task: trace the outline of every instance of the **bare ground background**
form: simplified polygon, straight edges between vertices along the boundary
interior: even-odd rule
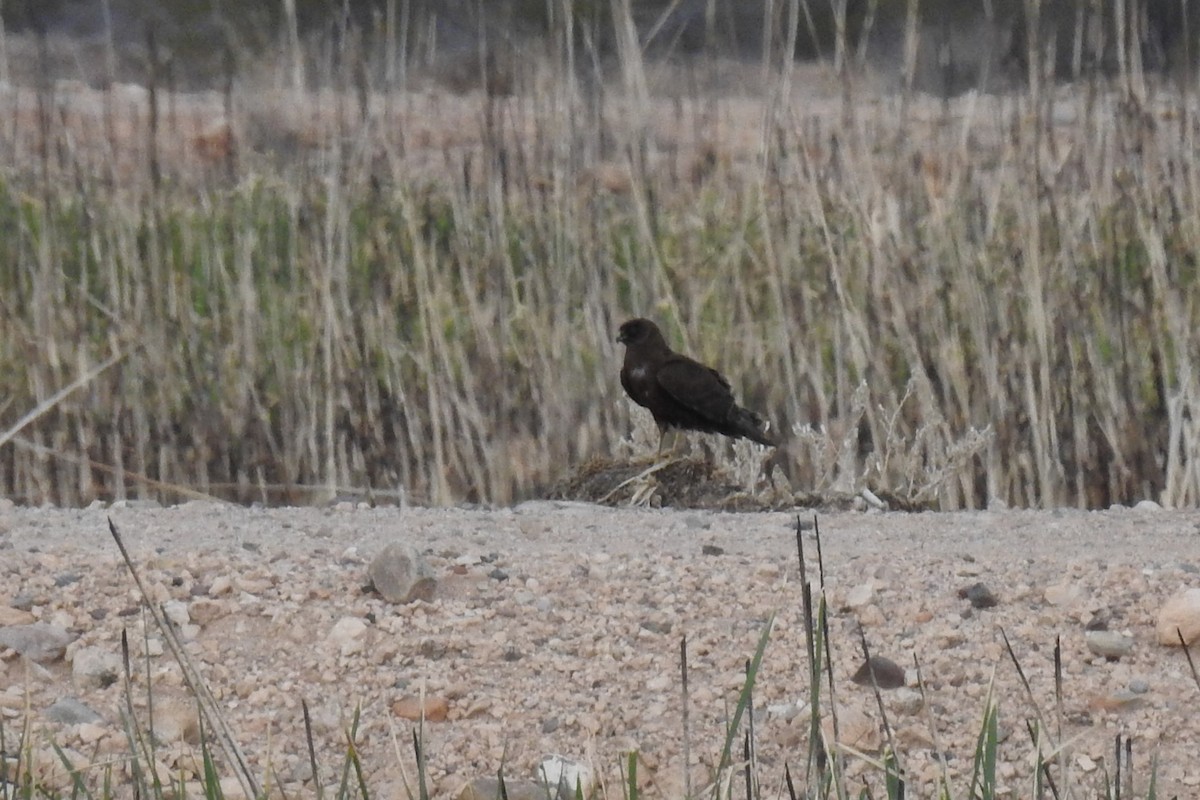
[[[404,797],[404,775],[414,779],[409,720],[400,715],[406,694],[446,701],[446,720],[425,723],[426,752],[435,796],[455,796],[467,781],[504,769],[511,778],[527,776],[546,753],[560,753],[593,766],[609,797],[620,795],[619,753],[638,750],[644,787],[651,796],[683,796],[679,638],[690,644],[692,786],[706,785],[749,659],[768,615],[778,613],[755,694],[755,735],[766,796],[778,796],[785,762],[803,774],[807,676],[794,514],[612,509],[574,503],[530,502],[509,510],[324,508],[255,510],[200,502],[169,508],[121,506],[70,510],[0,507],[0,606],[18,606],[77,635],[63,660],[39,667],[0,647],[0,713],[11,735],[28,715],[39,749],[52,737],[85,761],[120,760],[129,750],[120,729],[121,681],[105,687],[72,667],[82,652],[118,654],[121,631],[128,630],[140,681],[145,649],[158,654],[158,632],[144,629],[137,593],[107,530],[106,516],[116,522],[158,601],[173,601],[190,654],[222,705],[254,769],[288,792],[312,791],[299,701],[311,705],[322,783],[336,783],[352,710],[363,709],[357,745],[377,797]],[[1054,740],[1068,745],[1054,779],[1086,797],[1099,790],[1118,733],[1133,737],[1138,790],[1145,791],[1151,758],[1159,758],[1159,797],[1194,797],[1200,785],[1198,693],[1181,650],[1156,644],[1153,620],[1164,601],[1181,588],[1200,585],[1200,516],[1196,512],[1115,510],[889,514],[835,513],[820,516],[838,704],[844,728],[862,713],[870,718],[858,747],[877,745],[878,714],[870,690],[848,680],[861,661],[857,632],[860,623],[874,652],[911,668],[915,654],[927,686],[928,709],[903,690],[883,692],[914,796],[929,796],[941,753],[953,784],[963,791],[990,681],[1000,700],[1002,783],[1013,797],[1030,796],[1033,750],[1025,723],[1040,711]],[[393,606],[365,587],[369,560],[391,541],[406,541],[425,553],[439,580],[433,601]],[[194,710],[169,653],[149,657],[158,723],[185,740],[164,745],[160,762],[185,777],[196,760]],[[1083,635],[1088,624],[1132,635],[1132,653],[1112,662],[1089,652]],[[92,724],[49,723],[46,708],[71,694],[100,715]],[[1056,635],[1062,637],[1064,692],[1061,716],[1055,711],[1052,657]],[[982,581],[1000,602],[977,611],[958,591]],[[1004,650],[1000,630],[1006,632],[1034,690],[1031,702]],[[867,762],[851,756],[850,774],[878,782]]]

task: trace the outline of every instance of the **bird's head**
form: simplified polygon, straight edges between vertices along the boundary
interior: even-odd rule
[[[635,318],[625,322],[620,326],[616,342],[630,346],[641,344],[657,339],[662,339],[661,333],[655,323],[647,319],[641,318]]]

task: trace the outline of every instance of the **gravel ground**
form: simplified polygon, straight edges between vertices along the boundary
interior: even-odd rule
[[[504,510],[323,508],[249,509],[198,502],[171,508],[124,506],[70,510],[0,507],[0,626],[36,620],[59,625],[73,636],[64,656],[37,664],[0,645],[0,712],[10,739],[26,718],[85,762],[107,763],[129,752],[120,723],[126,697],[119,667],[121,632],[127,631],[140,681],[149,663],[161,765],[189,778],[196,756],[195,708],[160,634],[139,610],[139,595],[106,528],[108,515],[117,524],[151,594],[181,626],[188,652],[222,708],[254,771],[292,795],[313,795],[300,701],[310,707],[322,783],[337,783],[350,717],[362,706],[357,746],[376,797],[405,797],[404,780],[414,780],[409,713],[425,699],[424,734],[429,779],[435,796],[458,796],[464,784],[504,768],[507,777],[530,776],[543,755],[557,752],[593,768],[609,797],[620,797],[619,754],[637,749],[644,790],[671,799],[684,796],[679,650],[686,634],[689,654],[691,782],[698,789],[710,779],[748,659],[770,614],[777,614],[754,697],[758,771],[765,797],[780,797],[784,763],[802,777],[807,733],[807,668],[794,515],[612,509],[573,503],[535,502]],[[1159,797],[1200,797],[1200,693],[1181,650],[1157,645],[1153,626],[1161,604],[1184,587],[1200,587],[1200,513],[1116,510],[899,514],[831,513],[820,517],[841,734],[869,752],[881,738],[873,691],[849,680],[861,663],[860,623],[873,652],[909,668],[919,659],[927,696],[902,688],[882,692],[909,778],[910,797],[928,797],[942,763],[963,797],[989,685],[1000,702],[1001,786],[1012,797],[1031,796],[1033,748],[1025,721],[1042,714],[1055,741],[1069,745],[1052,777],[1080,797],[1095,796],[1118,734],[1131,736],[1137,784],[1145,788],[1152,756],[1159,757]],[[423,552],[439,581],[432,602],[391,605],[370,589],[367,568],[375,554],[396,540]],[[1114,659],[1092,653],[1084,634],[1090,626],[1131,636],[1132,652]],[[68,695],[96,714],[90,721],[55,722]],[[1053,650],[1060,635],[1064,678],[1061,718],[1054,700]],[[962,591],[979,582],[995,597],[994,607],[976,609]],[[851,756],[848,769],[856,782],[879,780],[869,762]],[[1002,644],[1005,631],[1033,690],[1028,697]],[[146,716],[145,689],[133,690],[136,714]],[[802,536],[811,559],[817,543],[810,530]]]

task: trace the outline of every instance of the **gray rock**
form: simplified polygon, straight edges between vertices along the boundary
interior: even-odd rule
[[[1130,681],[1128,685],[1128,690],[1135,694],[1144,694],[1148,692],[1150,688],[1149,682],[1143,679],[1135,678]]]
[[[966,588],[959,591],[959,596],[968,600],[973,608],[978,609],[985,609],[994,607],[998,604],[998,600],[989,588],[981,582],[977,582]]]
[[[26,625],[13,626],[0,629],[0,647],[14,650],[37,663],[50,663],[63,658],[66,646],[75,638],[60,626],[39,622]]]
[[[869,660],[864,662],[850,679],[858,685],[871,686],[873,681],[870,673],[874,672],[874,682],[882,689],[893,689],[905,686],[905,670],[892,660],[882,656],[872,655]]]
[[[922,710],[924,706],[924,700],[923,695],[919,691],[905,687],[899,687],[895,693],[893,701],[897,710],[901,713],[911,715],[916,714]]]
[[[102,647],[95,646],[82,648],[75,652],[72,661],[72,674],[78,685],[87,688],[106,688],[117,681],[122,669],[122,662],[119,654]]]
[[[22,592],[13,596],[9,603],[12,608],[18,609],[27,612],[31,610],[36,601],[34,594],[27,592]]]
[[[97,723],[103,720],[101,715],[74,697],[68,696],[60,699],[48,708],[45,713],[47,718],[54,722],[65,724]]]
[[[535,771],[535,780],[545,787],[547,791],[555,791],[558,798],[573,798],[577,796],[591,797],[594,782],[592,770],[584,763],[555,754],[544,756]]]
[[[162,609],[168,620],[178,627],[181,627],[191,622],[189,611],[188,604],[179,600],[170,600],[163,604]]]
[[[1118,659],[1131,653],[1133,649],[1134,642],[1132,638],[1118,632],[1097,630],[1085,632],[1085,642],[1091,653],[1111,659]]]
[[[504,796],[511,800],[547,800],[547,791],[545,786],[532,780],[514,779],[504,779],[504,793],[500,789],[499,779],[491,777],[477,778],[462,789],[457,800],[501,800]]]
[[[532,780],[506,777],[504,781],[504,793],[500,791],[499,779],[492,777],[477,778],[463,788],[458,795],[458,800],[499,800],[503,797],[513,800],[572,800],[576,795],[576,784],[581,788],[584,797],[591,796],[595,781],[591,768],[584,764],[558,755],[548,755],[541,760],[535,770],[536,778]]]
[[[418,600],[431,601],[436,587],[436,580],[430,567],[421,554],[412,547],[401,543],[392,543],[385,547],[370,564],[368,573],[375,588],[389,603],[408,603]]]

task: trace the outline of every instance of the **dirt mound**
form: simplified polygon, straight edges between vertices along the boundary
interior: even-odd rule
[[[794,492],[784,487],[769,487],[749,492],[728,469],[709,459],[691,456],[671,458],[664,461],[652,456],[632,459],[594,458],[576,467],[549,491],[550,499],[581,501],[613,506],[648,506],[733,511],[765,511],[804,508],[829,511],[859,509],[874,504],[881,508],[906,511],[929,510],[927,504],[914,504],[891,492],[880,490],[870,493],[870,500],[865,500],[864,495],[839,492]]]
[[[555,486],[551,494],[552,498],[591,502],[614,506],[641,506],[753,511],[785,509],[796,505],[794,497],[773,492],[755,494],[748,492],[724,469],[711,460],[695,457],[679,457],[660,461],[653,456],[628,460],[595,458],[578,466]]]

